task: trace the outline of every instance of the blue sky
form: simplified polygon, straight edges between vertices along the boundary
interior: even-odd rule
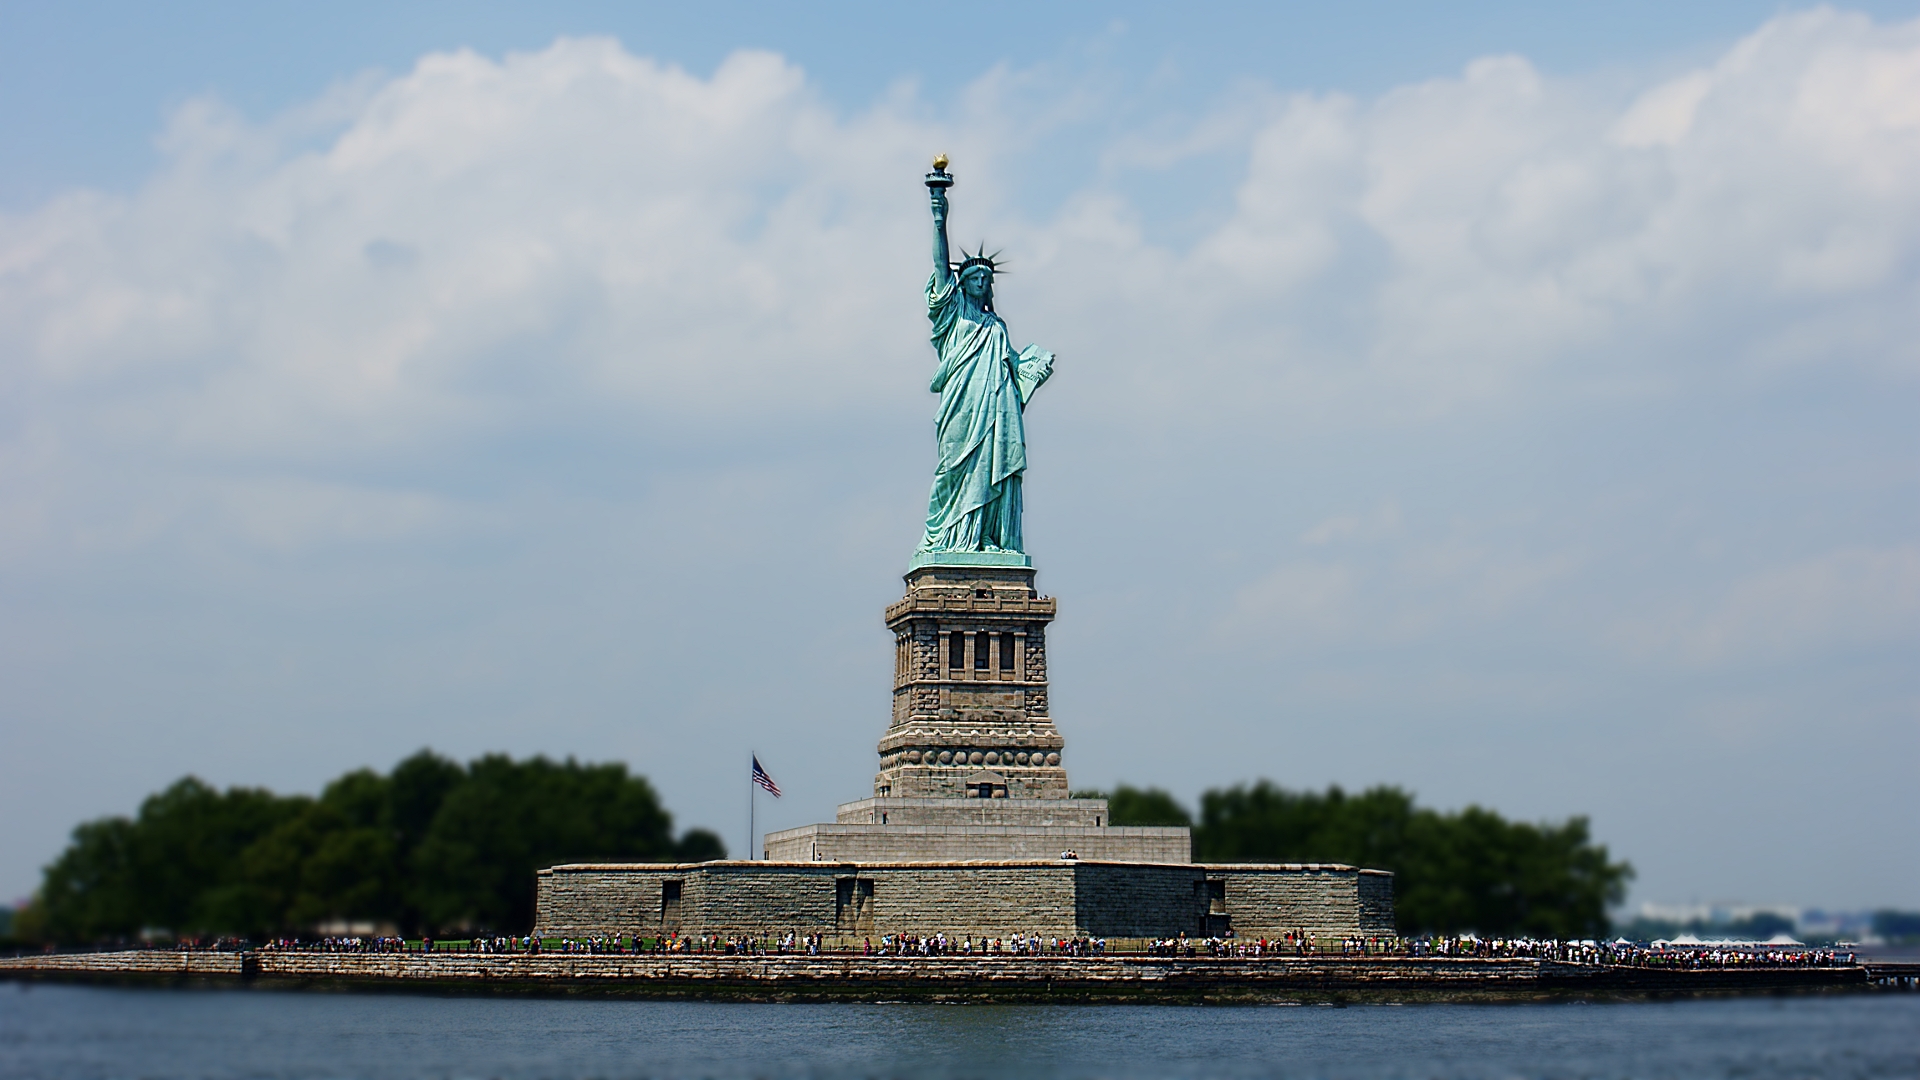
[[[1255,79],[1286,89],[1376,93],[1398,84],[1455,72],[1475,57],[1515,52],[1560,75],[1604,73],[1639,76],[1704,58],[1789,6],[1764,2],[1541,4],[1502,2],[1426,5],[1393,2],[1153,5],[1069,2],[1043,5],[984,2],[966,7],[881,3],[810,6],[725,2],[698,4],[585,3],[251,4],[150,4],[78,2],[1,4],[9,30],[0,40],[0,201],[19,210],[71,186],[126,188],[146,177],[157,162],[151,142],[166,113],[188,98],[211,94],[258,119],[310,99],[331,83],[367,72],[401,73],[427,52],[467,47],[489,55],[546,47],[558,35],[613,35],[633,51],[705,73],[741,47],[778,51],[806,70],[811,84],[843,108],[858,108],[905,79],[936,104],[996,65],[1106,78],[1124,93],[1150,96],[1156,104],[1194,107]],[[1875,2],[1847,7],[1891,19],[1913,16],[1915,4]]]
[[[1028,544],[1062,613],[1053,638],[1056,709],[1076,785],[1161,784],[1181,795],[1263,775],[1293,787],[1398,783],[1443,808],[1477,802],[1529,820],[1589,814],[1597,836],[1640,868],[1635,899],[1851,906],[1920,904],[1920,830],[1903,794],[1920,759],[1920,427],[1920,193],[1920,26],[1915,5],[1293,5],[1162,10],[1110,5],[928,7],[341,5],[325,8],[9,4],[0,41],[0,739],[0,892],[22,896],[77,820],[121,811],[182,773],[296,791],[429,745],[462,758],[491,750],[625,760],[657,782],[678,817],[744,845],[744,751],[753,745],[787,792],[760,827],[800,825],[869,790],[892,653],[878,620],[917,534],[931,455],[923,316],[925,158],[954,155],[956,239],[1004,247],[1014,270],[998,292],[1014,334],[1061,357],[1029,413]]]

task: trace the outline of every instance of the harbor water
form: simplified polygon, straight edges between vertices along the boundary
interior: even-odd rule
[[[1209,1007],[758,1004],[420,996],[249,989],[180,990],[0,983],[0,1078],[279,1078],[974,1077],[1008,1080],[1031,1077],[1628,1078],[1920,1077],[1920,994],[1846,994],[1609,1003]]]

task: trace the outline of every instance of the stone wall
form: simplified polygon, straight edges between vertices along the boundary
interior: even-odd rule
[[[1152,863],[1191,861],[1190,831],[1183,827],[1111,827],[983,826],[971,825],[929,826],[820,824],[765,834],[762,855],[771,861],[878,863],[899,862],[1009,860],[1054,860],[1069,849],[1081,859]]]
[[[540,871],[538,890],[538,932],[551,937],[611,932],[743,935],[818,933],[839,941],[893,934],[1005,937],[1017,933],[1075,937],[1146,938],[1223,933],[1230,927],[1239,937],[1275,937],[1303,929],[1323,939],[1391,933],[1391,908],[1382,923],[1379,897],[1390,899],[1390,875],[1343,866],[1310,864],[1213,866],[1187,863],[1056,861],[938,862],[874,864],[721,861],[701,864],[571,865]]]
[[[1359,877],[1360,922],[1364,934],[1385,936],[1397,933],[1394,904],[1394,875],[1390,872],[1371,870],[1360,870]]]
[[[1276,866],[1245,864],[1206,866],[1208,882],[1220,882],[1222,896],[1209,898],[1209,912],[1223,917],[1238,937],[1273,938],[1301,930],[1316,936],[1392,935],[1391,873],[1333,865]]]
[[[1058,863],[1051,865],[992,864],[969,867],[957,874],[951,866],[936,864],[866,869],[860,874],[875,881],[873,932],[928,936],[940,933],[1005,937],[1020,932],[1052,936],[1073,936],[1077,928],[1073,867]]]
[[[111,952],[42,954],[0,959],[0,969],[19,973],[40,972],[161,977],[240,977],[244,969],[244,954],[233,952],[193,952],[162,949],[142,949]]]
[[[1109,824],[1107,800],[1094,798],[1032,799],[871,798],[839,805],[836,816],[837,824],[954,826],[967,825],[1065,826],[1097,828]]]
[[[1156,938],[1176,936],[1182,932],[1196,936],[1204,931],[1195,883],[1201,880],[1199,867],[1189,863],[1182,865],[1140,865],[1085,863],[1075,869],[1077,922],[1080,934],[1103,938]]]

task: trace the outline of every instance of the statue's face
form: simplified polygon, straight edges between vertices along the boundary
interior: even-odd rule
[[[990,289],[992,280],[992,272],[984,267],[972,267],[962,276],[960,284],[964,293],[976,302],[983,302]]]

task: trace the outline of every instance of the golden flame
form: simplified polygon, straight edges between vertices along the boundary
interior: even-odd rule
[[[949,159],[946,154],[942,153],[933,158],[933,168],[937,171],[944,171],[947,167],[949,163]]]

